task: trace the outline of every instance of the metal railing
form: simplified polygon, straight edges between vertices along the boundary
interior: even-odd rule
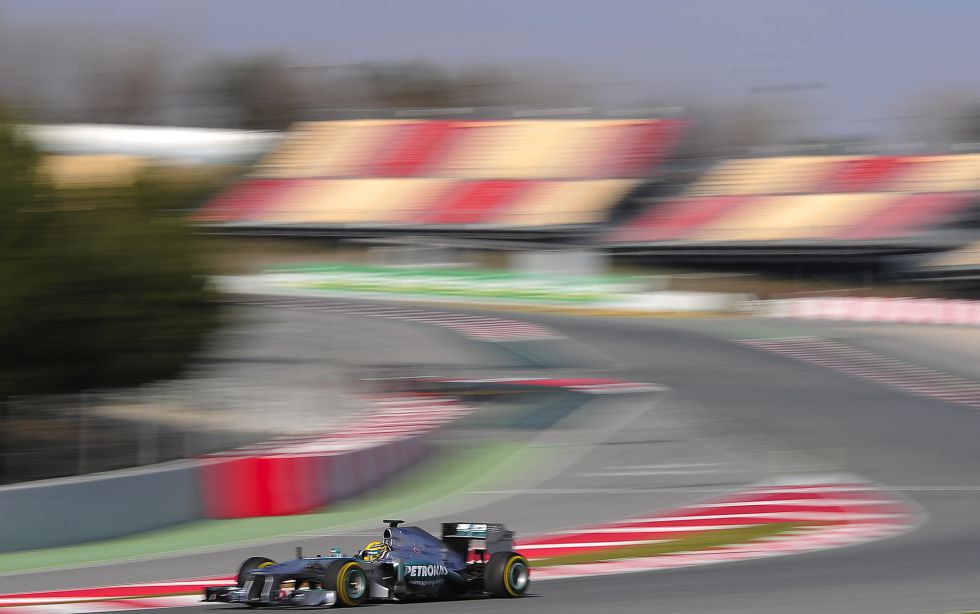
[[[0,485],[101,472],[191,458],[269,439],[281,435],[320,427],[340,415],[357,409],[346,396],[337,394],[336,382],[328,382],[322,390],[252,383],[231,378],[174,381],[135,389],[84,392],[79,394],[36,397],[14,397],[0,400]]]

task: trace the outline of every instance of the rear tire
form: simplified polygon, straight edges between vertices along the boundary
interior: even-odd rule
[[[254,569],[261,568],[276,564],[274,560],[264,557],[251,557],[242,563],[238,571],[237,578],[237,586],[242,588],[245,584],[250,571]]]
[[[506,551],[493,554],[486,565],[484,581],[485,589],[490,595],[500,598],[516,598],[524,595],[530,583],[530,569],[527,559],[516,552]]]
[[[358,562],[350,560],[339,560],[330,563],[326,568],[324,582],[324,590],[335,591],[337,598],[337,605],[351,607],[358,606],[366,602],[369,597],[370,588],[367,574],[362,566]]]

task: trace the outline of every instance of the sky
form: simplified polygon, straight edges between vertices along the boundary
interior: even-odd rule
[[[980,72],[974,65],[980,53],[980,0],[497,0],[171,0],[156,2],[137,0],[0,0],[0,27],[31,29],[54,23],[98,32],[141,33],[177,43],[189,54],[202,56],[276,50],[307,64],[395,60],[429,60],[448,65],[479,63],[571,69],[607,101],[711,99],[719,102],[786,95],[805,105],[814,122],[839,133],[883,126],[905,113],[911,101],[952,90],[980,97]],[[784,86],[790,93],[773,91]]]

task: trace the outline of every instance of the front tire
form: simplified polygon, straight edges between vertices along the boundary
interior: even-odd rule
[[[251,557],[242,563],[237,574],[237,586],[240,588],[244,586],[248,578],[249,572],[252,570],[266,567],[277,564],[273,560],[265,557]]]
[[[364,569],[358,562],[349,560],[340,560],[332,562],[325,570],[324,588],[329,591],[335,591],[337,598],[337,605],[352,607],[362,605],[369,597],[369,584],[367,574]]]
[[[493,554],[487,564],[485,571],[484,585],[490,595],[500,598],[516,598],[524,595],[530,583],[530,569],[527,559],[518,553],[507,551]]]

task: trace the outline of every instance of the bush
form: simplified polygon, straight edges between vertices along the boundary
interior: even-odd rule
[[[201,249],[189,228],[177,217],[161,217],[154,206],[140,202],[140,187],[132,188],[55,191],[38,174],[38,156],[9,123],[0,124],[0,294],[0,395],[69,392],[86,388],[132,385],[176,375],[216,322],[216,304],[209,299]]]

